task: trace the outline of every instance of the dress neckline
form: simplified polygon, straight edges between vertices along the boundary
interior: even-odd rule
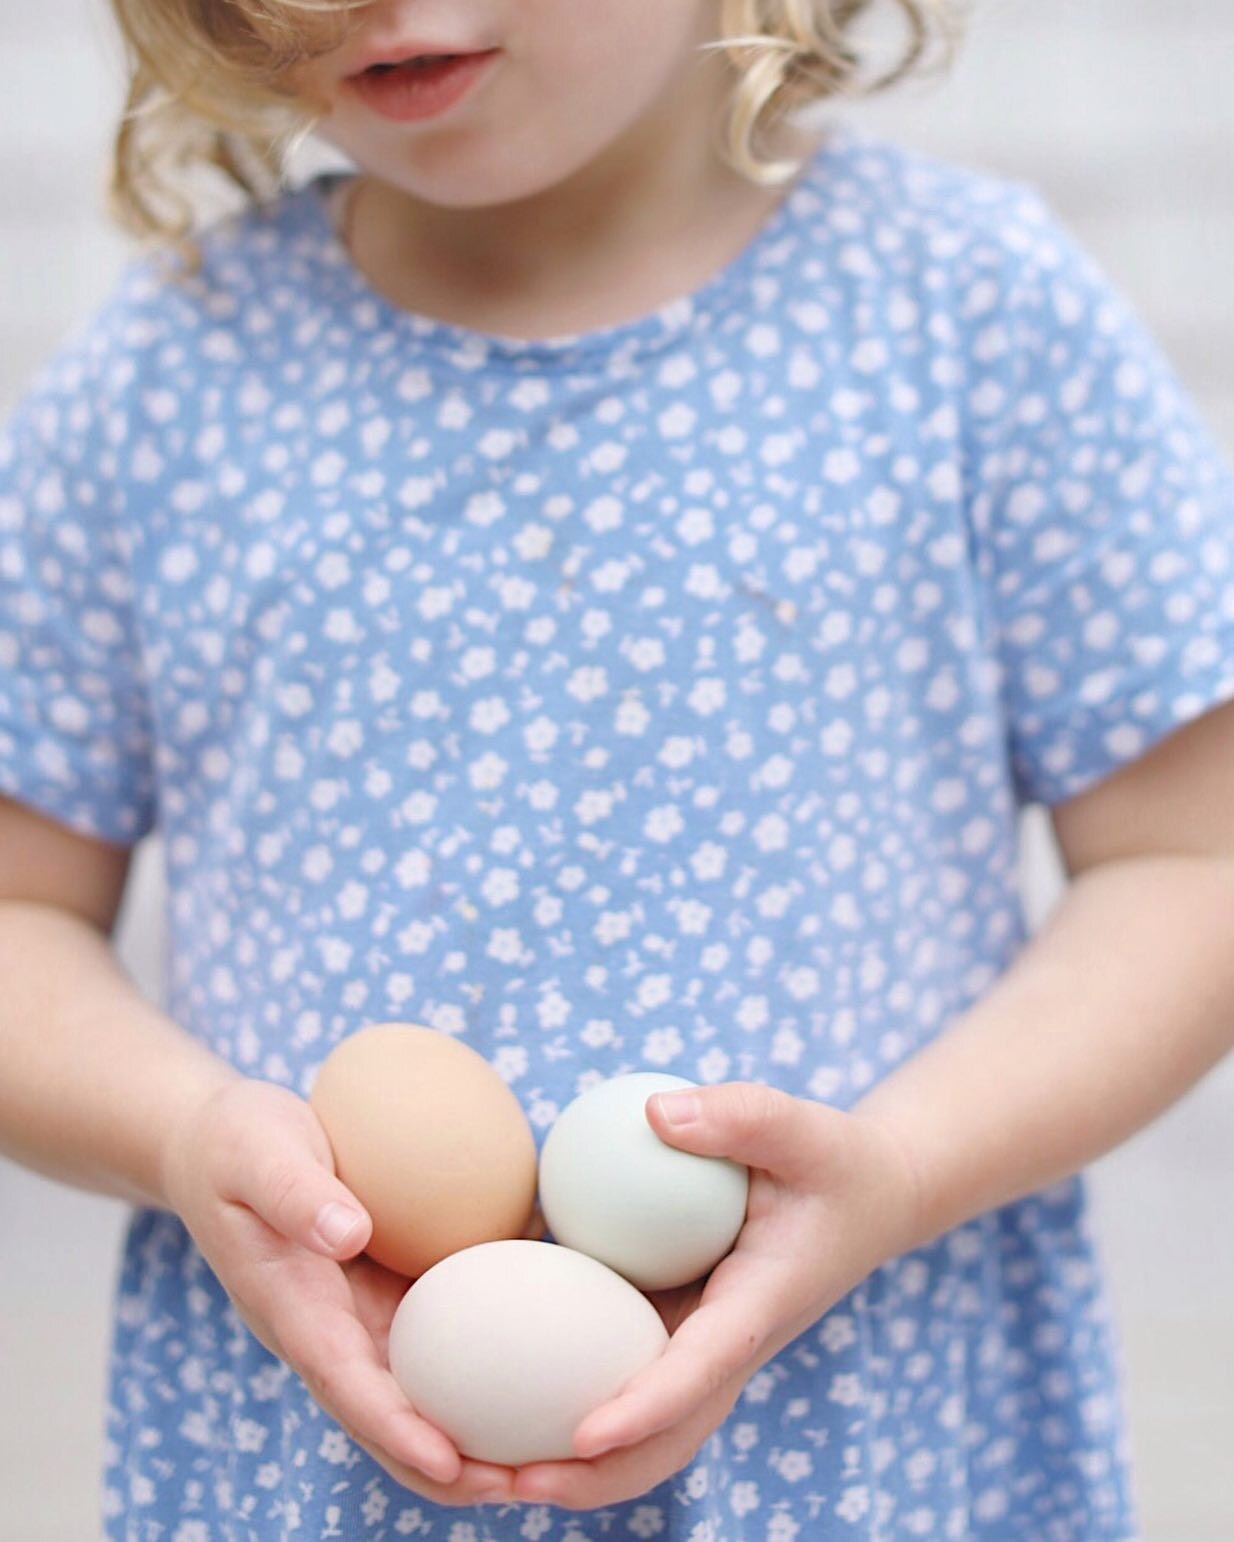
[[[355,263],[335,223],[331,203],[335,188],[355,175],[348,170],[319,173],[300,192],[321,257],[335,278],[335,297],[350,306],[361,302],[374,312],[383,330],[390,328],[409,334],[426,346],[459,356],[462,361],[478,363],[500,358],[516,365],[570,364],[606,354],[643,351],[674,340],[703,325],[718,312],[729,308],[746,290],[785,235],[849,132],[831,125],[822,140],[810,150],[782,196],[744,247],[691,292],[669,299],[641,316],[593,329],[528,339],[480,330],[398,306],[376,288]]]

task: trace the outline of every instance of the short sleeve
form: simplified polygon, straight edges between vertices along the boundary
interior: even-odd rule
[[[131,846],[153,827],[156,812],[152,736],[124,537],[125,500],[116,473],[116,446],[124,435],[123,394],[129,372],[116,335],[120,327],[113,307],[72,339],[40,373],[0,431],[0,792],[89,836]]]
[[[974,275],[966,295],[969,423],[968,494],[976,561],[1002,692],[1011,769],[1019,800],[1051,805],[1078,793],[1209,708],[1234,697],[1234,475],[1175,372],[1126,300],[1032,189],[1015,186],[1016,195],[999,236],[1004,282]]]

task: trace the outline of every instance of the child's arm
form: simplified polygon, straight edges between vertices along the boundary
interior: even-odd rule
[[[1234,706],[1230,703],[1195,721],[1101,783],[1053,809],[1054,825],[1072,882],[1044,927],[986,995],[942,1035],[882,1080],[851,1112],[870,1116],[899,1139],[917,1175],[920,1214],[916,1242],[925,1242],[958,1223],[1070,1174],[1117,1145],[1166,1109],[1234,1046]]]
[[[118,911],[128,859],[122,849],[77,834],[10,800],[0,798],[0,1143],[0,1152],[56,1180],[140,1204],[169,1208],[163,1192],[161,1162],[168,1135],[216,1087],[240,1075],[145,999],[120,965],[107,941]]]
[[[401,1484],[445,1505],[473,1504],[495,1486],[504,1492],[506,1474],[491,1464],[462,1461],[449,1440],[417,1415],[391,1376],[373,1333],[377,1323],[387,1327],[408,1283],[357,1255],[370,1238],[370,1220],[329,1241],[315,1229],[329,1208],[358,1210],[357,1202],[335,1175],[329,1141],[308,1104],[288,1089],[244,1076],[144,999],[119,965],[109,943],[128,865],[124,853],[0,798],[0,1153],[60,1181],[173,1211],[181,1218],[251,1332],[301,1376],[320,1405]]]
[[[1053,811],[1072,883],[1048,923],[983,998],[846,1112],[760,1084],[734,1082],[693,1089],[687,1123],[670,1123],[652,1096],[646,1114],[659,1138],[683,1150],[740,1161],[752,1169],[749,1216],[733,1250],[702,1283],[663,1294],[673,1336],[663,1354],[578,1426],[573,1445],[581,1461],[536,1464],[519,1472],[514,1497],[590,1509],[641,1492],[671,1474],[728,1415],[749,1378],[878,1266],[975,1216],[1073,1173],[1156,1117],[1234,1045],[1234,708],[1233,702],[1194,720],[1138,759]]]

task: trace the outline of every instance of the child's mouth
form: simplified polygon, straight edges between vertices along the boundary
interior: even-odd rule
[[[369,107],[384,117],[396,121],[408,121],[436,116],[449,108],[464,95],[472,83],[501,50],[493,49],[482,52],[463,54],[425,55],[399,62],[378,63],[348,78],[348,83]]]

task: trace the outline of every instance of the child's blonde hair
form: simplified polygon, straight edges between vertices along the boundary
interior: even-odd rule
[[[131,233],[177,244],[192,263],[193,202],[186,175],[207,165],[221,172],[229,185],[253,201],[274,195],[282,181],[287,155],[313,126],[312,109],[285,84],[289,68],[340,43],[368,0],[110,0],[127,48],[129,77],[124,115],[117,132],[108,192],[112,214]],[[950,62],[959,33],[957,13],[962,0],[892,0],[908,26],[903,51],[882,76],[857,84],[862,62],[852,33],[872,0],[721,0],[721,37],[705,48],[724,51],[737,72],[720,151],[734,168],[755,181],[770,185],[793,177],[799,163],[756,160],[758,133],[785,115],[828,96],[876,92],[926,66],[932,45],[941,44],[940,63]]]

